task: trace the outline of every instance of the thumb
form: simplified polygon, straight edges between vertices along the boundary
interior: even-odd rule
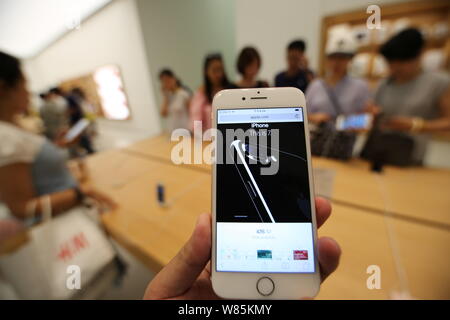
[[[178,296],[186,292],[196,280],[210,259],[211,249],[211,216],[208,214],[201,214],[198,219],[193,233],[188,241],[179,252],[155,277],[149,285],[145,294],[144,299],[164,299]]]

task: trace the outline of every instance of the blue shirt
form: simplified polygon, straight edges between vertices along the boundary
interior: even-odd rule
[[[367,83],[363,80],[346,76],[333,87],[328,87],[331,92],[337,99],[342,114],[351,114],[361,112],[364,108],[371,96]],[[339,115],[337,110],[330,97],[325,86],[327,86],[324,81],[320,79],[316,79],[311,83],[306,92],[306,104],[309,113],[325,113],[335,117]]]
[[[49,141],[46,140],[37,154],[31,166],[32,179],[37,195],[40,196],[73,188],[77,186],[77,182],[72,175],[66,164],[67,157],[62,150]]]
[[[16,163],[28,163],[31,167],[31,176],[33,185],[37,196],[40,196],[69,189],[77,186],[77,182],[66,165],[67,158],[65,152],[43,137],[26,131],[10,123],[0,121],[0,167]],[[31,224],[39,219],[31,218],[27,220],[27,224]],[[7,181],[12,185],[16,181]]]

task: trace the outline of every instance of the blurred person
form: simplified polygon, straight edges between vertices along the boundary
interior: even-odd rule
[[[295,40],[290,43],[287,48],[287,70],[283,71],[276,75],[275,80],[275,87],[295,87],[299,89],[303,92],[305,92],[309,84],[314,78],[314,74],[308,67],[308,62],[305,56],[306,47],[306,43],[302,40]]]
[[[174,130],[180,128],[189,129],[189,116],[190,92],[183,86],[181,82],[170,69],[164,69],[160,71],[159,77],[161,84],[161,89],[163,96],[163,102],[161,108],[161,116],[167,119],[167,130],[170,134]]]
[[[382,128],[387,130],[405,133],[413,138],[414,144],[413,157],[412,161],[416,164],[422,164],[429,138],[429,133],[433,132],[450,131],[450,78],[448,73],[442,72],[424,72],[421,67],[421,58],[425,45],[425,41],[420,31],[414,28],[408,28],[394,36],[380,47],[380,53],[385,57],[389,64],[390,74],[379,86],[374,96],[375,104],[371,109],[375,113],[382,112]]]
[[[263,88],[269,86],[267,81],[259,80],[257,78],[258,73],[261,67],[261,59],[260,55],[256,49],[252,47],[244,47],[241,51],[238,57],[237,64],[237,70],[242,77],[240,81],[236,83],[235,88]]]
[[[203,132],[211,128],[212,124],[211,122],[212,102],[214,95],[222,89],[232,88],[232,85],[229,81],[225,71],[223,59],[221,54],[211,54],[206,57],[204,61],[203,73],[204,83],[195,93],[192,99],[190,107],[190,114],[191,128],[195,133],[194,121],[201,121]]]
[[[96,111],[94,106],[92,104],[88,99],[86,95],[84,90],[78,87],[74,87],[76,88],[71,89],[70,94],[77,102],[81,107],[81,109],[84,115],[91,120],[95,120]]]
[[[84,117],[84,114],[82,110],[80,105],[78,103],[77,98],[72,95],[73,94],[68,94],[58,87],[54,87],[49,90],[49,93],[55,95],[60,98],[65,100],[67,104],[67,109],[69,117],[69,125],[72,126]]]
[[[88,151],[88,154],[94,153],[94,150],[92,146],[92,139],[97,135],[96,118],[96,109],[92,104],[87,98],[84,90],[78,87],[74,87],[70,92],[70,95],[75,101],[78,106],[80,106],[83,117],[89,120],[90,123],[88,127],[82,134],[80,138],[80,143],[84,149]]]
[[[93,198],[107,208],[116,208],[115,203],[108,197],[85,183],[81,184],[73,176],[66,165],[66,158],[59,147],[44,137],[28,132],[18,127],[15,120],[16,116],[22,113],[27,109],[29,96],[26,86],[26,80],[21,70],[19,59],[0,51],[0,138],[1,142],[0,147],[0,201],[5,203],[15,217],[24,220],[27,225],[35,221],[27,216],[27,209],[32,202],[37,204],[35,212],[38,218],[42,211],[41,197],[48,194],[52,209],[56,215],[80,204],[85,197]],[[58,143],[64,147],[63,142]]]
[[[17,124],[22,128],[30,132],[37,134],[43,134],[44,130],[44,124],[38,110],[37,111],[34,107],[30,106],[23,114],[17,116],[16,119]]]
[[[68,121],[70,127],[72,127],[79,121],[85,117],[85,115],[81,105],[79,101],[80,97],[75,93],[72,92],[66,93],[60,88],[56,87],[49,91],[65,99],[67,103]],[[70,152],[73,157],[79,157],[79,149],[81,149],[88,154],[93,154],[95,151],[92,144],[91,137],[84,132],[82,132],[76,144],[70,147]]]
[[[186,300],[220,299],[213,290],[211,280],[211,216],[208,214],[202,214],[198,219],[194,230],[190,238],[179,252],[154,278],[149,284],[144,295],[144,299],[152,299],[156,300],[167,299],[188,299]],[[322,282],[332,273],[337,269],[341,254],[341,250],[338,244],[333,238],[323,237],[317,241],[318,249],[318,257]],[[329,218],[331,212],[331,206],[329,202],[322,198],[316,198],[315,202],[318,228]],[[298,297],[299,299],[308,297]]]
[[[58,95],[53,92],[49,91],[50,92],[44,92],[39,95],[43,102],[40,108],[39,113],[44,125],[44,134],[49,140],[53,141],[60,136],[61,132],[67,129],[68,122],[67,115],[67,104],[64,98]]]
[[[318,124],[335,120],[338,115],[342,114],[347,115],[362,112],[369,102],[370,96],[370,92],[367,83],[363,80],[350,77],[347,72],[349,64],[356,51],[356,43],[352,36],[351,32],[345,28],[343,28],[330,37],[326,47],[325,75],[323,79],[315,79],[309,86],[306,92],[306,96],[308,113],[308,119],[311,123]]]

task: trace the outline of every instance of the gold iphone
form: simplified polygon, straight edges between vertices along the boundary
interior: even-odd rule
[[[213,166],[212,193],[212,281],[214,292],[223,298],[238,299],[296,299],[315,296],[319,292],[320,276],[316,243],[317,239],[313,181],[305,98],[302,92],[295,88],[262,88],[256,89],[221,90],[213,99],[213,123],[215,131],[215,160]]]

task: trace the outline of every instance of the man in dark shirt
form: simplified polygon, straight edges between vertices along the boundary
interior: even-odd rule
[[[302,40],[295,40],[288,45],[287,50],[287,70],[279,73],[275,78],[275,87],[296,87],[305,92],[308,85],[312,80],[314,76],[313,72],[307,68],[307,61],[304,55],[306,48],[305,42]]]

